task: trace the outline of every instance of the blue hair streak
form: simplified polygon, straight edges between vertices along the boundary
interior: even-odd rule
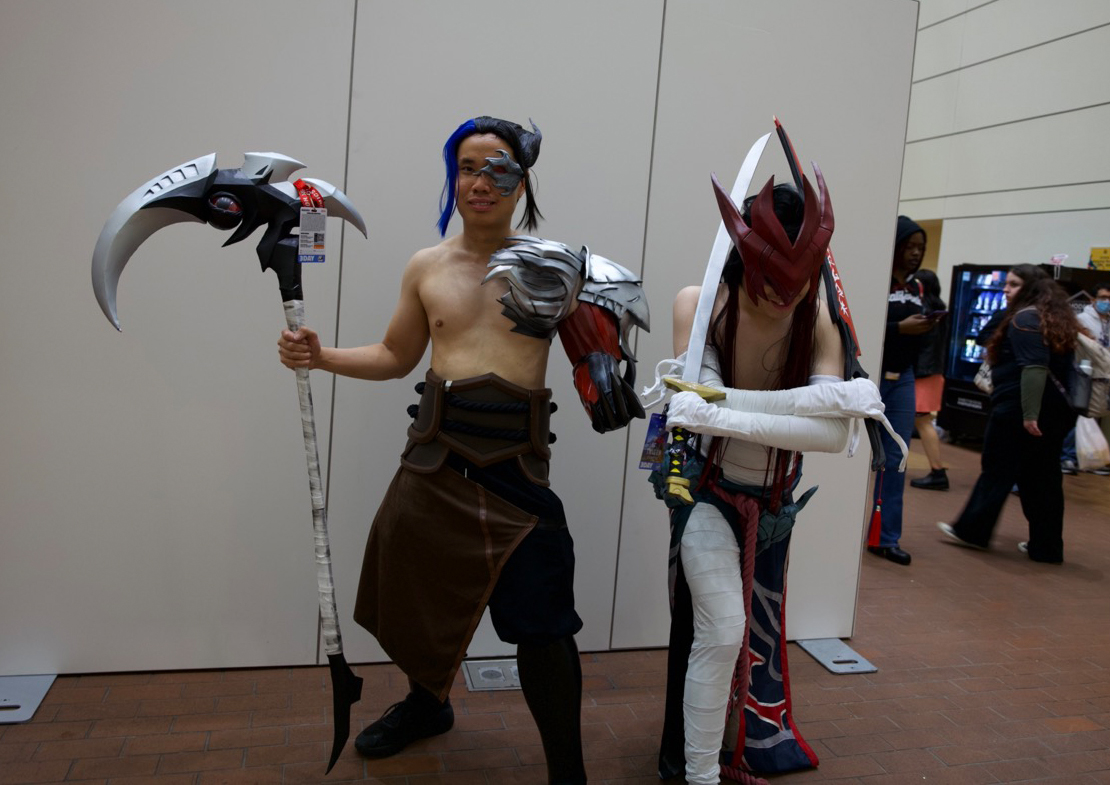
[[[445,236],[448,225],[455,209],[455,196],[458,173],[457,148],[462,139],[475,133],[477,129],[473,119],[469,119],[460,125],[450,136],[443,147],[443,156],[446,169],[446,177],[440,201],[441,214],[437,224],[441,236]]]

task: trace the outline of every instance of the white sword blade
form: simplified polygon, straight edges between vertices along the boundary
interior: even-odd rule
[[[728,250],[731,241],[722,220],[719,226],[707,266],[690,334],[682,380],[698,382],[711,315]],[[771,133],[767,133],[756,141],[749,150],[739,171],[730,194],[731,200],[739,206],[746,195],[763,151]]]

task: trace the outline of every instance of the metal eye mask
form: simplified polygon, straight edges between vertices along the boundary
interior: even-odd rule
[[[499,189],[501,196],[506,197],[510,196],[517,187],[523,178],[523,170],[521,166],[511,159],[506,151],[502,149],[496,149],[501,154],[499,158],[486,157],[487,165],[478,171],[478,175],[485,174],[490,177],[495,187]]]

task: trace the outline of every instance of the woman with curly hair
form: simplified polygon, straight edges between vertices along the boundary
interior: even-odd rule
[[[1062,288],[1046,277],[1023,276],[1018,268],[1008,273],[1004,288],[1009,307],[987,345],[987,356],[992,368],[992,406],[985,433],[981,462],[982,472],[962,513],[953,524],[938,523],[940,530],[960,544],[986,549],[1003,506],[1015,482],[1019,485],[1022,510],[1029,523],[1029,539],[1017,546],[1034,561],[1057,564],[1063,561],[1062,533],[1064,500],[1059,457],[1064,437],[1075,424],[1077,416],[1065,400],[1061,385],[1067,379],[1080,326]]]

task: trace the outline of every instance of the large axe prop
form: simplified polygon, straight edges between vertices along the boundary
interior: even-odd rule
[[[216,154],[200,157],[173,168],[146,183],[121,202],[106,223],[97,242],[92,259],[92,282],[96,298],[107,318],[120,330],[116,309],[117,284],[123,269],[136,249],[152,234],[164,226],[185,221],[205,222],[220,230],[235,230],[224,246],[244,240],[261,226],[267,227],[256,249],[263,270],[272,269],[276,272],[288,327],[294,331],[305,323],[296,227],[300,225],[301,207],[305,204],[326,207],[330,214],[347,220],[366,236],[365,222],[344,193],[327,182],[308,178],[288,183],[288,176],[305,165],[278,153],[247,153],[240,169],[216,169]],[[361,698],[362,679],[354,674],[344,658],[333,582],[330,549],[308,369],[297,368],[296,375],[310,487],[322,635],[332,681],[334,720],[334,740],[327,772],[334,766],[350,734],[350,707]]]

